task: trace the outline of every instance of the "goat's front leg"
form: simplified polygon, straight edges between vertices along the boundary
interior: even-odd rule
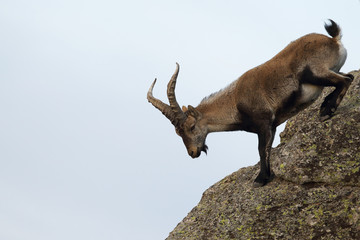
[[[276,128],[269,126],[259,133],[258,134],[258,147],[260,158],[260,171],[254,182],[254,187],[260,187],[265,185],[273,179],[274,175],[271,170],[270,165],[270,157],[272,145],[274,138],[276,130]]]

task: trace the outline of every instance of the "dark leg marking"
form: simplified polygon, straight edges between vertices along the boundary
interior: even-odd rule
[[[275,134],[276,129],[275,127],[271,127],[271,125],[266,125],[268,126],[265,126],[264,130],[259,133],[258,134],[258,147],[260,158],[260,171],[254,182],[254,187],[260,187],[265,185],[269,182],[274,178],[274,174],[271,171],[270,163],[270,159],[271,149]]]
[[[332,117],[334,113],[339,105],[351,83],[354,78],[351,74],[337,73],[330,70],[325,70],[321,73],[316,74],[307,66],[302,73],[300,80],[303,83],[309,83],[315,85],[327,87],[325,86],[332,86],[336,89],[328,95],[324,100],[320,108],[320,120],[324,121]]]
[[[325,121],[331,118],[334,114],[337,108],[341,102],[347,91],[350,86],[350,85],[354,78],[353,75],[349,74],[343,74],[339,74],[344,77],[344,82],[340,84],[338,84],[333,92],[332,92],[327,96],[325,98],[320,108],[320,119],[321,121]]]

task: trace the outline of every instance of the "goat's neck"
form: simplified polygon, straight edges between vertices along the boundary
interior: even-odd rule
[[[206,103],[202,103],[195,108],[202,113],[202,119],[208,127],[208,133],[213,132],[232,131],[239,130],[239,115],[235,104],[232,104],[231,98],[227,99],[219,98],[221,99],[216,100]]]

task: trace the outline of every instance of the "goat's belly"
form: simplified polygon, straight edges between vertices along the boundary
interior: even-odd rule
[[[278,112],[278,114],[276,117],[276,124],[279,125],[285,121],[310,105],[318,98],[321,93],[323,89],[323,87],[318,86],[310,84],[302,84],[301,87],[300,93],[293,105],[292,104],[289,108],[285,108]]]
[[[307,104],[305,105],[310,104],[316,100],[319,96],[321,93],[323,89],[323,87],[310,84],[302,84],[301,87],[301,92],[300,96],[298,100],[298,104],[300,105]]]

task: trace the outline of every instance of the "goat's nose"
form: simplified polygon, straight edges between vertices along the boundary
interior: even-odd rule
[[[188,153],[192,158],[196,158],[200,156],[200,151],[199,151],[195,149],[193,150],[189,150]]]
[[[189,150],[188,152],[189,156],[191,156],[193,158],[197,157],[196,156],[196,152],[193,150]]]

